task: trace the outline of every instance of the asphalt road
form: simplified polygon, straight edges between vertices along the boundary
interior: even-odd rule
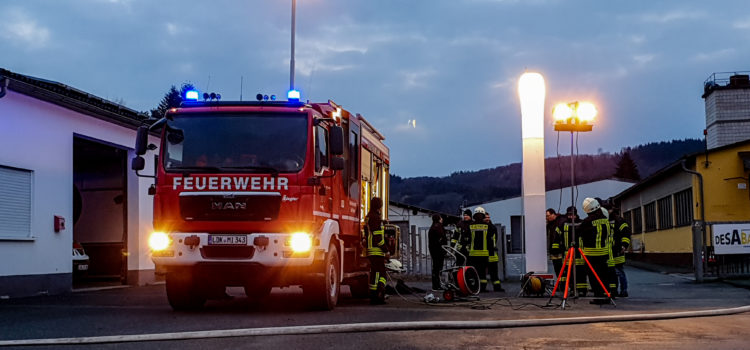
[[[427,305],[417,295],[392,296],[385,306],[370,306],[366,300],[342,298],[338,307],[330,312],[308,311],[300,301],[301,293],[298,288],[276,289],[269,298],[259,303],[246,299],[240,289],[229,289],[232,299],[209,302],[203,311],[186,313],[172,311],[167,303],[163,285],[72,293],[67,295],[5,300],[0,301],[0,340],[82,337],[307,325],[327,325],[375,322],[497,320],[530,319],[634,314],[699,310],[750,305],[750,291],[720,283],[695,284],[684,276],[662,274],[629,268],[631,298],[615,300],[617,307],[590,305],[587,299],[570,299],[567,309],[539,307],[546,304],[548,298],[518,298],[519,282],[506,282],[507,293],[486,293],[479,302]],[[370,349],[517,348],[630,348],[663,349],[746,348],[750,313],[736,315],[655,321],[615,322],[539,327],[469,330],[443,330],[220,338],[129,343],[32,347],[43,349],[300,349],[346,348]],[[412,286],[425,287],[426,284],[413,282]]]

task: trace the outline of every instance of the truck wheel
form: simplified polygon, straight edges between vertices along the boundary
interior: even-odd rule
[[[363,275],[365,276],[360,276],[352,279],[349,285],[351,293],[353,298],[369,298],[369,280],[368,275]]]
[[[166,290],[168,300],[174,311],[198,310],[204,306],[206,299],[194,282],[193,278],[189,270],[179,269],[180,270],[169,271],[166,276]]]
[[[310,306],[315,309],[326,310],[333,310],[337,304],[340,290],[340,269],[338,253],[335,245],[331,245],[326,256],[323,273],[323,277],[312,277],[309,282],[303,285],[303,290]]]

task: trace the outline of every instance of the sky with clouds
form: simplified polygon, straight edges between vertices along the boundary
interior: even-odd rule
[[[556,102],[594,101],[600,114],[593,132],[581,134],[578,144],[581,153],[618,152],[623,147],[664,140],[701,137],[705,124],[702,84],[713,72],[750,70],[750,2],[743,0],[711,1],[685,0],[660,1],[466,0],[297,0],[296,84],[304,99],[319,103],[331,99],[351,111],[362,114],[384,134],[391,151],[392,173],[404,176],[444,176],[456,171],[488,168],[521,161],[521,124],[516,80],[526,70],[543,73],[547,89],[546,155],[555,156],[558,134],[553,131],[550,111]],[[0,0],[0,67],[16,72],[56,81],[144,112],[156,106],[170,86],[190,82],[202,90],[219,92],[225,100],[239,100],[242,80],[243,99],[253,99],[257,92],[284,96],[289,86],[291,0],[227,0],[205,1],[169,0]],[[560,153],[569,154],[570,134],[560,134]]]

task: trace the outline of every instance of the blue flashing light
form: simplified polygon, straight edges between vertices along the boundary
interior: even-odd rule
[[[185,99],[188,100],[197,101],[199,98],[199,92],[196,90],[189,90],[185,92]]]
[[[299,101],[300,99],[300,92],[296,90],[289,90],[287,96],[289,101],[296,100],[294,101]]]

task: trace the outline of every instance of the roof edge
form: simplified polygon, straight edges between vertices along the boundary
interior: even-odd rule
[[[131,128],[136,128],[141,125],[148,124],[150,120],[147,115],[116,103],[72,87],[58,82],[34,77],[17,73],[0,68],[0,77],[7,79],[9,90],[47,102],[65,108],[119,125]]]

